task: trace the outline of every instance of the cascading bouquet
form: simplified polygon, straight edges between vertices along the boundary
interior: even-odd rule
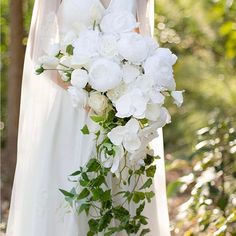
[[[58,44],[53,45],[47,54],[39,59],[40,65],[36,71],[38,75],[48,70],[57,70],[62,80],[70,83],[68,93],[71,97],[73,106],[78,109],[84,109],[89,110],[90,119],[97,124],[98,130],[92,131],[86,123],[81,130],[84,135],[93,135],[96,148],[88,162],[71,175],[76,186],[70,191],[61,190],[70,206],[80,214],[84,212],[88,215],[89,236],[96,235],[100,232],[107,236],[123,231],[130,235],[146,235],[150,230],[144,226],[148,224],[148,218],[142,214],[146,203],[150,203],[155,194],[151,191],[156,168],[154,152],[148,144],[158,136],[157,129],[163,126],[171,121],[169,113],[164,104],[167,97],[172,98],[177,106],[181,105],[183,101],[182,91],[176,91],[176,85],[173,76],[173,66],[178,58],[169,49],[159,47],[158,43],[150,37],[141,35],[133,31],[139,26],[135,18],[131,13],[124,11],[106,13],[95,19],[92,26],[76,31],[70,31],[63,35],[63,40]],[[131,213],[130,208],[136,209]]]

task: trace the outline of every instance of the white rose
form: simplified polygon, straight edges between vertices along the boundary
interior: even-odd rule
[[[96,92],[91,92],[89,96],[88,103],[89,106],[98,114],[103,114],[106,109],[108,106],[108,100],[106,96],[101,94],[102,93],[98,92],[94,91]]]
[[[53,56],[50,56],[47,55],[40,57],[38,61],[38,64],[43,65],[43,68],[46,69],[56,69],[59,63],[59,59]]]
[[[118,50],[121,56],[125,59],[135,64],[140,64],[147,58],[149,50],[145,40],[143,36],[134,32],[129,32],[131,33],[126,33],[121,35],[121,39],[118,42]]]
[[[115,12],[110,12],[106,15],[105,15],[101,21],[100,26],[101,26],[101,30],[106,33],[122,33],[129,32],[135,29],[138,25],[135,18],[133,14],[127,11],[113,11]]]
[[[73,43],[74,49],[73,53],[73,57],[72,61],[73,63],[83,65],[88,63],[91,58],[96,56],[98,55],[97,51],[98,39],[99,39],[97,31],[89,30],[85,30],[80,33],[80,37]]]
[[[92,64],[89,71],[90,80],[89,82],[93,89],[97,90],[101,92],[105,92],[114,88],[120,84],[121,83],[122,75],[121,69],[119,65],[111,60],[102,58],[101,58],[92,63]]]
[[[71,77],[71,84],[75,87],[79,89],[79,88],[83,88],[87,85],[89,78],[87,71],[80,69],[76,69],[72,72]]]
[[[73,107],[78,108],[84,108],[86,106],[87,102],[87,96],[88,96],[86,91],[82,89],[77,89],[76,87],[70,86],[69,86],[67,90],[70,96],[72,103]]]
[[[171,95],[174,99],[174,103],[179,107],[182,105],[183,101],[183,91],[173,91],[172,90]]]
[[[127,64],[126,64],[122,67],[123,71],[123,79],[126,84],[133,82],[140,74],[140,72],[139,68],[136,68],[138,67],[133,65]]]
[[[108,91],[107,94],[108,98],[114,103],[122,96],[127,92],[128,87],[125,83],[121,83],[121,84],[113,89]]]
[[[116,37],[113,35],[104,35],[100,37],[98,44],[98,51],[100,54],[100,55],[108,58],[112,58],[118,55],[117,42]]]
[[[155,80],[156,84],[161,88],[167,89],[170,90],[175,90],[176,84],[173,75],[173,70],[172,66],[176,63],[177,58],[174,54],[173,55],[169,49],[161,48],[159,48],[155,54],[147,59],[144,64],[145,75],[146,74]]]

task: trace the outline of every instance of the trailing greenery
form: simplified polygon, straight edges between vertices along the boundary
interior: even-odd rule
[[[146,203],[150,203],[155,194],[151,189],[156,169],[155,160],[158,158],[147,154],[143,165],[132,165],[129,160],[126,152],[124,156],[124,161],[118,175],[111,173],[111,168],[105,168],[101,160],[102,151],[108,157],[114,158],[116,154],[116,148],[106,136],[102,139],[103,135],[100,130],[94,134],[96,137],[96,154],[87,163],[84,167],[80,167],[79,171],[73,172],[69,178],[78,185],[69,191],[60,190],[71,207],[79,214],[86,214],[90,220],[88,221],[89,229],[88,236],[97,235],[100,231],[106,236],[113,235],[118,232],[126,232],[127,235],[145,235],[151,231],[144,226],[148,224],[148,218],[142,214]],[[126,120],[115,117],[115,113],[111,110],[107,116],[91,116],[91,119],[102,127],[103,133],[107,133],[115,126],[125,124]],[[92,135],[86,124],[81,131],[85,135]],[[131,208],[137,209],[134,214],[129,213]],[[113,187],[110,186],[112,182]]]

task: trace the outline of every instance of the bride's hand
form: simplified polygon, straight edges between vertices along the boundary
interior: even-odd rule
[[[55,83],[62,88],[66,90],[67,90],[70,85],[71,87],[71,83],[69,82],[64,82],[60,77],[60,75],[57,71],[57,75],[55,79]]]

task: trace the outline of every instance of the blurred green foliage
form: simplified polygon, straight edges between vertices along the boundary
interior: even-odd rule
[[[179,214],[173,218],[173,235],[189,236],[202,235],[236,235],[235,223],[236,219],[235,187],[236,157],[235,146],[236,138],[235,134],[236,122],[236,11],[236,2],[232,0],[201,0],[197,1],[189,0],[157,0],[156,5],[156,36],[159,40],[161,46],[168,46],[180,57],[175,69],[175,75],[179,88],[185,88],[185,102],[180,112],[176,110],[172,110],[173,123],[164,129],[166,152],[168,156],[167,168],[184,176],[168,184],[168,196],[188,199],[178,210]],[[198,129],[198,136],[194,134]]]
[[[180,206],[179,213],[176,218],[176,222],[175,231],[180,231],[185,229],[184,236],[207,235],[221,236],[228,235],[236,235],[236,127],[236,120],[229,118],[222,118],[221,114],[217,114],[215,118],[209,121],[209,125],[197,131],[197,137],[198,141],[193,152],[188,158],[192,161],[185,164],[185,168],[191,169],[191,173],[178,179],[177,181],[170,184],[172,192],[179,188],[181,192],[185,192],[191,196],[185,203]]]

